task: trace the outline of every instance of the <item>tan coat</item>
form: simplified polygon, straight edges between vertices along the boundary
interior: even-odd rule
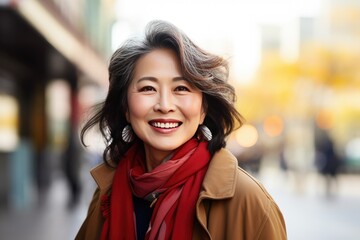
[[[193,239],[234,240],[256,240],[254,239],[279,240],[286,239],[286,231],[284,219],[278,207],[263,186],[243,170],[238,167],[236,158],[225,148],[216,153],[211,161],[202,185],[202,189],[199,196],[196,207],[196,219],[194,228]],[[102,164],[92,170],[91,173],[98,185],[91,203],[89,209],[88,215],[78,233],[76,240],[95,240],[99,239],[103,221],[100,209],[100,204],[99,197],[106,193],[110,190],[114,174],[114,170]]]

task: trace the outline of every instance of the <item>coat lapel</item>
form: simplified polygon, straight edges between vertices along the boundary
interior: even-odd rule
[[[238,163],[237,165],[237,160],[227,149],[222,149],[216,153],[211,160],[209,167],[203,181],[202,187],[203,187],[199,195],[199,198],[197,202],[196,209],[197,219],[204,232],[207,236],[206,237],[207,239],[211,239],[208,231],[207,230],[207,207],[205,201],[206,199],[217,200],[229,198],[233,197],[235,192],[237,171]],[[202,233],[200,238],[205,239],[205,237]]]

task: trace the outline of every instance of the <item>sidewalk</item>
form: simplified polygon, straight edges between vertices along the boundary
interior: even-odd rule
[[[72,209],[67,208],[67,191],[65,183],[62,179],[59,179],[54,182],[47,198],[44,202],[31,208],[20,211],[10,209],[0,213],[0,231],[1,239],[12,240],[26,239],[27,240],[59,240],[74,239],[75,235],[81,224],[87,212],[87,207],[84,198],[78,206]]]
[[[267,171],[260,179],[272,195],[282,211],[287,225],[288,240],[340,240],[344,239],[349,240],[360,240],[360,175],[339,175],[332,194],[327,196],[324,179],[320,176],[314,173],[308,173],[303,176],[294,176],[290,174],[286,176],[276,170],[275,172]]]

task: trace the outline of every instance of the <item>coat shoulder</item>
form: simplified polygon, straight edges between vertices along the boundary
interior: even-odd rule
[[[246,216],[244,216],[249,225],[246,229],[251,228],[255,230],[252,235],[257,237],[254,239],[286,239],[286,229],[284,217],[279,207],[262,183],[240,167],[238,167],[237,174],[237,178],[234,196],[232,200],[234,202],[239,206],[239,211]]]
[[[205,224],[207,221],[208,230],[213,239],[281,239],[286,239],[286,230],[283,216],[275,201],[260,181],[238,166],[237,159],[227,150],[224,149],[215,154],[209,167],[209,171],[206,180],[208,180],[205,191],[207,191],[206,197],[203,202],[207,213],[203,215],[199,213],[199,217]],[[221,222],[228,223],[225,225],[219,224],[219,218]]]

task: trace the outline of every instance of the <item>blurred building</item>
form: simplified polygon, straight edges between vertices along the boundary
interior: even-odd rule
[[[18,207],[28,205],[34,195],[38,195],[45,191],[51,182],[54,165],[59,165],[65,172],[72,190],[76,192],[78,187],[76,181],[76,159],[74,160],[77,147],[77,126],[82,106],[79,97],[79,87],[90,86],[103,90],[107,83],[107,69],[106,64],[110,51],[111,26],[114,20],[112,12],[114,0],[86,0],[0,0],[0,7],[0,189],[0,207],[12,205]]]

